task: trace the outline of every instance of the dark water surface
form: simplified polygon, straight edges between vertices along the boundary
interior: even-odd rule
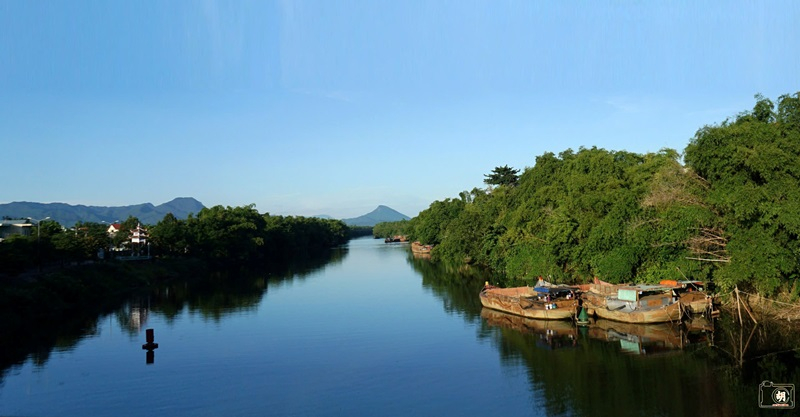
[[[766,356],[748,371],[731,364],[749,334],[741,329],[727,332],[722,339],[701,322],[692,330],[670,326],[640,327],[601,322],[582,330],[568,323],[526,321],[482,309],[477,295],[485,277],[473,272],[446,269],[412,257],[407,246],[360,238],[334,253],[327,263],[278,275],[266,274],[234,279],[221,276],[198,285],[176,283],[132,300],[117,311],[87,325],[79,337],[67,338],[46,352],[32,352],[24,362],[4,370],[0,384],[0,415],[49,416],[224,416],[246,415],[313,416],[501,416],[752,415],[758,412],[758,381],[768,377],[778,382],[795,382],[797,371],[783,356]],[[150,359],[142,348],[146,329],[153,328],[158,346]],[[773,415],[795,415],[790,412],[768,410]]]

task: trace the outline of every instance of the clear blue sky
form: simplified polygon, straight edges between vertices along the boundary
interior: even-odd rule
[[[800,3],[793,1],[744,2],[558,1],[375,1],[41,1],[1,0],[0,5],[0,203],[27,201],[112,206],[149,202],[159,204],[181,196],[195,197],[207,206],[255,204],[260,212],[296,215],[328,214],[340,218],[362,215],[382,203],[413,217],[435,200],[456,197],[460,191],[483,186],[484,175],[497,166],[530,167],[539,154],[593,146],[644,153],[667,147],[682,151],[699,127],[720,122],[753,106],[756,92],[772,99],[800,90]]]

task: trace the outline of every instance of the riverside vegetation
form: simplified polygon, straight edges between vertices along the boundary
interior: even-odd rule
[[[218,206],[202,209],[195,215],[190,214],[186,220],[181,220],[169,213],[155,225],[146,226],[150,248],[138,247],[134,244],[125,244],[130,251],[145,255],[149,249],[152,256],[202,259],[215,264],[269,262],[297,254],[317,252],[347,242],[351,232],[350,228],[340,220],[260,214],[255,210],[254,205],[239,207],[228,207]],[[99,249],[108,254],[112,253],[111,248],[120,247],[129,239],[131,230],[135,229],[140,222],[136,217],[130,217],[121,224],[119,232],[110,237],[107,232],[108,224],[88,222],[80,222],[68,230],[55,221],[45,220],[40,222],[32,236],[12,236],[0,244],[0,261],[3,265],[3,274],[14,275],[36,268],[37,264],[49,266],[97,260]]]
[[[496,168],[484,181],[490,188],[461,192],[458,197],[435,202],[410,221],[378,224],[374,231],[377,237],[404,234],[425,244],[433,244],[432,260],[485,265],[512,281],[545,275],[558,282],[584,282],[595,276],[613,283],[636,281],[654,284],[663,279],[696,279],[711,282],[722,292],[740,288],[771,297],[778,293],[794,303],[800,292],[800,99],[800,93],[782,95],[774,102],[757,94],[754,108],[716,125],[700,127],[682,154],[672,148],[645,154],[592,148],[542,154],[523,173],[507,166]]]
[[[338,220],[259,214],[252,205],[242,207],[221,207],[204,208],[195,216],[191,215],[184,221],[168,213],[158,224],[148,227],[151,244],[150,249],[130,248],[143,254],[148,250],[159,262],[115,263],[109,249],[126,239],[139,222],[135,217],[127,219],[115,237],[108,237],[106,225],[98,223],[77,223],[73,229],[66,229],[54,221],[42,221],[40,230],[32,236],[13,236],[0,243],[0,332],[2,345],[24,332],[24,326],[53,325],[83,313],[91,315],[116,304],[136,290],[149,288],[174,278],[204,274],[209,268],[221,270],[246,266],[257,268],[279,264],[304,256],[317,256],[330,248],[348,242],[350,228]],[[98,259],[98,249],[105,249],[105,260]]]

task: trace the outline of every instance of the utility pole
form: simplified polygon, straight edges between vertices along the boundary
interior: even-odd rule
[[[49,215],[48,217],[38,220],[28,217],[28,219],[37,222],[37,257],[38,271],[41,272],[42,268],[42,264],[40,244],[41,221],[48,220],[50,219]]]

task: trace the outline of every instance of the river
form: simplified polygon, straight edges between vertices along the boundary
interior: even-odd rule
[[[691,329],[676,326],[641,328],[600,321],[589,328],[574,328],[570,323],[526,321],[482,309],[477,295],[486,276],[464,269],[449,269],[412,256],[407,246],[362,237],[334,251],[324,262],[277,273],[263,273],[234,278],[223,274],[191,285],[180,281],[136,297],[114,311],[86,324],[75,334],[59,335],[51,347],[30,354],[0,373],[0,416],[141,416],[146,415],[201,416],[267,415],[286,416],[557,416],[752,415],[759,412],[759,382],[766,377],[778,383],[797,383],[797,366],[783,355],[764,356],[749,367],[733,360],[742,352],[759,348],[742,347],[744,339],[755,346],[760,339],[745,329],[727,331],[723,338],[706,323]],[[149,352],[143,349],[146,329],[153,329],[158,348]],[[765,410],[775,415],[789,415],[782,411]]]

